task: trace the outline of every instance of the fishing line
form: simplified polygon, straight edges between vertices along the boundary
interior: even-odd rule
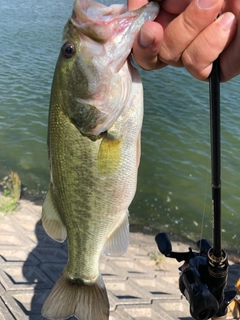
[[[205,181],[206,179],[205,191],[203,204],[202,217],[201,226],[200,235],[200,239],[204,238],[203,237],[204,223],[206,212],[207,195],[208,194],[207,191],[209,183],[209,172],[207,172]],[[210,162],[210,158],[208,161],[208,165]]]

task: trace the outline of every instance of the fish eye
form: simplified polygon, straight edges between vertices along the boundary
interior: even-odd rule
[[[64,57],[68,59],[72,57],[74,55],[75,51],[75,47],[73,43],[66,42],[62,47],[61,51]]]

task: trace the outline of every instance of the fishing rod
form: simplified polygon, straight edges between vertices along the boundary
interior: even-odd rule
[[[206,239],[202,239],[197,242],[197,246],[200,252],[194,252],[190,247],[188,252],[173,252],[171,243],[166,233],[159,233],[155,239],[161,253],[170,258],[174,258],[179,262],[184,261],[184,264],[178,269],[181,271],[179,279],[179,289],[189,302],[191,315],[195,320],[218,319],[226,319],[228,305],[234,298],[236,294],[235,290],[225,291],[228,275],[228,266],[229,268],[227,253],[222,249],[221,228],[221,155],[220,122],[220,91],[219,68],[219,58],[214,63],[209,79],[210,111],[211,164],[212,186],[212,221],[213,225],[212,232],[212,247]]]

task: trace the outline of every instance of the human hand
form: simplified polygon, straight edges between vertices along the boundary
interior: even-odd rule
[[[161,8],[159,14],[154,22],[148,21],[142,28],[133,45],[133,53],[136,61],[144,70],[151,70],[161,68],[166,65],[170,65],[180,67],[184,66],[194,77],[203,80],[207,80],[212,68],[212,63],[225,48],[229,46],[220,57],[221,69],[222,69],[221,80],[225,81],[237,74],[235,63],[240,64],[239,60],[231,63],[232,68],[230,73],[228,67],[232,54],[229,48],[233,47],[235,59],[240,49],[240,34],[236,42],[234,36],[236,29],[236,19],[234,14],[226,11],[231,11],[239,15],[239,0],[228,0],[224,7],[224,0],[159,0]],[[145,4],[148,0],[128,0],[130,10],[137,8]],[[223,13],[218,19],[214,20],[223,7]]]
[[[225,12],[229,11],[235,14],[236,19],[237,23],[237,26],[235,25],[236,32],[235,33],[233,39],[225,50],[221,53],[220,57],[221,77],[221,81],[225,81],[229,80],[235,76],[240,74],[240,1],[238,0],[228,0],[224,2],[223,12]]]

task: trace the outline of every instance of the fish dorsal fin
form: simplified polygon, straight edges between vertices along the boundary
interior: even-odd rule
[[[127,251],[129,243],[129,227],[128,214],[128,210],[125,215],[123,220],[117,227],[108,237],[106,241],[103,249],[103,253],[108,256],[119,256],[123,255]]]
[[[43,204],[42,213],[42,223],[45,230],[48,235],[53,239],[59,242],[63,242],[66,238],[67,236],[67,232],[65,227],[60,217],[56,206],[53,198],[52,193],[51,186],[50,186]]]

